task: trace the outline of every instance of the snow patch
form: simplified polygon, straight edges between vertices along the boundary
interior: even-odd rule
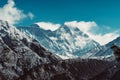
[[[55,37],[49,37],[50,39],[54,41],[59,40]]]

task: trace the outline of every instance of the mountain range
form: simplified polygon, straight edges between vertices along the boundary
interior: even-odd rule
[[[49,30],[46,30],[41,27],[41,26],[36,23],[32,25],[27,27],[23,26],[24,27],[20,26],[17,28],[22,31],[23,32],[24,32],[29,35],[31,35],[39,41],[41,45],[42,45],[47,49],[53,53],[55,53],[61,57],[66,59],[67,58],[73,58],[85,56],[87,52],[97,47],[101,47],[99,46],[101,45],[92,39],[86,34],[76,27],[64,26],[66,25],[64,25],[53,31]]]
[[[64,25],[59,27],[59,28],[53,31],[51,30],[47,30],[40,26],[39,23],[35,23],[37,24],[34,24],[30,26],[19,26],[18,29],[25,33],[25,34],[30,35],[37,39],[40,43],[42,45],[47,49],[53,53],[57,54],[59,56],[64,59],[80,57],[83,58],[102,56],[100,57],[104,56],[103,57],[111,56],[113,52],[110,48],[113,44],[117,44],[115,45],[120,46],[120,37],[119,37],[116,39],[112,41],[107,44],[102,46],[97,42],[92,39],[86,34],[76,27],[72,27]]]
[[[120,80],[119,73],[120,75],[120,64],[114,60],[110,61],[109,59],[103,60],[99,59],[80,59],[82,58],[68,59],[64,60],[58,56],[54,53],[54,54],[48,50],[38,41],[33,37],[22,32],[15,27],[16,26],[9,25],[7,21],[0,21],[0,80]],[[118,41],[119,43],[119,39],[120,38],[118,38],[112,42],[116,42]],[[113,44],[111,43],[110,43],[108,44]]]

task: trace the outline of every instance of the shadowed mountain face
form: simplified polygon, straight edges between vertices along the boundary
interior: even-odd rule
[[[100,45],[89,37],[89,36],[81,31],[77,27],[75,28],[67,26],[62,26],[56,30],[55,31],[47,30],[42,29],[41,27],[36,24],[35,24],[33,25],[32,25],[28,27],[18,27],[18,29],[20,29],[22,31],[32,35],[46,48],[52,52],[61,56],[68,58],[80,57],[87,54],[85,54],[85,53],[92,49],[96,47],[99,47]],[[87,57],[86,55],[85,57]]]
[[[73,59],[63,60],[59,57],[46,50],[45,48],[40,45],[38,41],[26,35],[15,28],[16,27],[11,26],[6,22],[3,23],[5,24],[0,25],[0,80],[111,80],[119,79],[118,74],[119,76],[120,64],[118,63],[114,64],[116,63],[113,61],[109,61],[94,59],[79,59],[81,58]]]

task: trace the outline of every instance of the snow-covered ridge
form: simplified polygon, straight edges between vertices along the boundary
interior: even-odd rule
[[[66,59],[66,57],[69,58],[73,58],[80,57],[84,55],[85,55],[85,53],[94,48],[100,46],[99,43],[98,43],[90,38],[90,37],[79,29],[80,28],[75,27],[63,26],[65,25],[61,26],[55,30],[54,31],[50,30],[46,30],[42,28],[40,28],[42,27],[36,24],[34,24],[28,27],[17,27],[24,32],[26,32],[26,31],[30,33],[30,35],[36,36],[35,37],[38,41],[39,39],[39,41],[45,48],[54,53],[56,53],[61,56],[63,57],[63,55]]]

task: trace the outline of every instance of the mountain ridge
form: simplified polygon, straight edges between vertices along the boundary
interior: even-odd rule
[[[65,56],[69,58],[73,58],[82,56],[83,55],[88,51],[98,46],[100,46],[100,44],[90,38],[89,37],[89,36],[81,31],[76,27],[76,28],[66,26],[62,26],[57,29],[58,30],[53,31],[49,30],[45,30],[39,27],[39,25],[35,24],[33,25],[32,25],[28,27],[18,27],[18,29],[20,29],[22,31],[34,36],[45,48],[54,53],[55,53],[55,52],[59,54],[57,55]],[[50,45],[45,45],[48,44]]]

